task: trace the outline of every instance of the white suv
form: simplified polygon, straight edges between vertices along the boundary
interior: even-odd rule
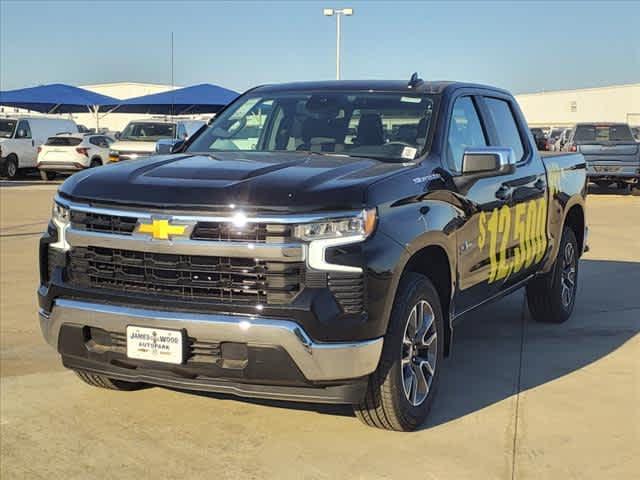
[[[38,148],[37,166],[43,180],[52,180],[57,173],[69,173],[87,168],[99,166],[107,163],[111,144],[115,142],[113,138],[99,134],[64,134],[50,137],[45,144]]]

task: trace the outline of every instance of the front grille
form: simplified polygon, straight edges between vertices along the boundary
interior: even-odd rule
[[[192,240],[235,242],[270,243],[285,243],[291,241],[293,234],[293,226],[284,224],[250,223],[242,227],[235,226],[230,222],[202,222],[196,224],[191,235]],[[133,235],[138,219],[136,216],[111,215],[71,210],[71,222],[74,229],[96,232],[126,235]]]
[[[328,275],[327,281],[327,285],[342,308],[345,313],[358,313],[363,311],[366,292],[364,278],[361,273],[341,273],[333,272]]]
[[[97,247],[81,248],[73,248],[70,254],[68,273],[70,282],[78,287],[104,289],[129,293],[141,293],[188,300],[209,301],[219,303],[288,304],[300,290],[303,283],[304,269],[303,263],[270,262],[249,258],[243,258],[162,254]]]
[[[199,222],[194,229],[191,238],[195,240],[220,241],[236,241],[262,243],[286,243],[292,238],[292,226],[281,224],[250,223],[240,228],[228,222]]]
[[[137,222],[137,217],[121,216],[109,215],[72,210],[70,219],[73,228],[75,229],[88,231],[130,235],[133,233]]]

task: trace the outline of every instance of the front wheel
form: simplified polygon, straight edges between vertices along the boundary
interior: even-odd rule
[[[411,272],[404,275],[399,284],[380,361],[377,369],[369,378],[365,398],[361,403],[353,406],[356,416],[367,425],[388,430],[407,431],[415,430],[425,421],[436,393],[439,380],[439,372],[443,356],[444,342],[443,317],[439,297],[435,288],[429,279],[424,276]]]
[[[564,227],[563,233],[558,254],[551,271],[539,277],[533,279],[526,285],[526,295],[530,313],[535,321],[545,323],[564,323],[570,316],[574,307],[577,290],[579,259],[578,245],[575,234],[571,228]]]
[[[89,168],[93,168],[98,167],[103,165],[102,160],[98,158],[93,158],[90,163]]]
[[[5,162],[3,175],[10,180],[13,180],[19,177],[19,168],[18,159],[13,155],[9,155]]]

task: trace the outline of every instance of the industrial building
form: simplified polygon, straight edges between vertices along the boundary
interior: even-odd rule
[[[582,122],[623,122],[632,125],[640,125],[640,83],[632,84],[570,90],[553,91],[516,95],[519,104],[530,126],[568,126]]]

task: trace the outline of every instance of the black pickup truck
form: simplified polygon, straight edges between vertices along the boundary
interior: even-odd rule
[[[540,156],[515,99],[506,91],[486,86],[452,82],[425,82],[413,76],[411,81],[341,81],[261,86],[246,92],[186,142],[174,145],[171,153],[80,172],[64,182],[55,198],[51,222],[40,243],[39,319],[44,336],[82,380],[94,386],[127,391],[148,384],[272,399],[353,404],[356,415],[368,425],[395,430],[413,430],[425,420],[438,386],[443,358],[451,352],[456,323],[466,312],[525,286],[531,317],[540,322],[564,323],[574,309],[579,260],[586,247],[585,196],[585,161],[579,152]]]

